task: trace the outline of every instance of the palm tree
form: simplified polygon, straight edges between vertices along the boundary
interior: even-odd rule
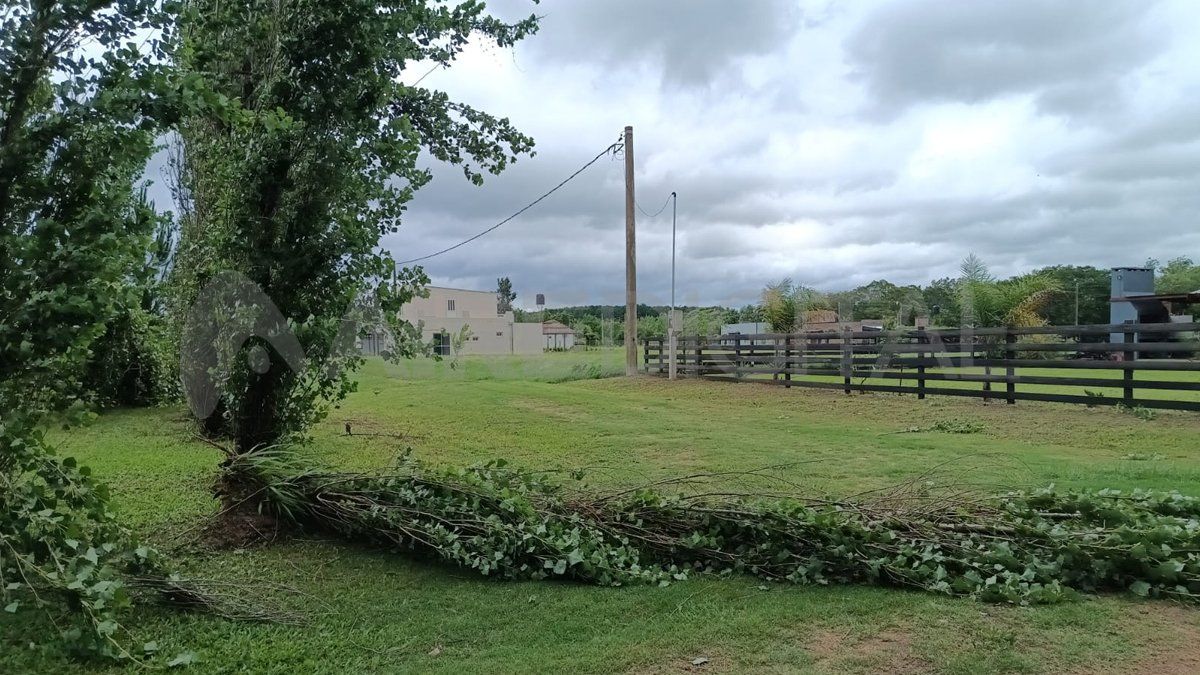
[[[975,327],[1008,325],[1021,327],[1047,325],[1043,313],[1052,301],[1063,292],[1057,281],[1048,275],[1033,275],[998,281],[991,275],[985,263],[972,252],[960,265],[961,276],[959,283],[960,302],[963,314],[962,325]]]
[[[828,308],[828,300],[820,293],[806,286],[794,284],[790,278],[785,278],[780,281],[768,284],[763,291],[762,300],[763,316],[773,332],[780,333],[788,333],[796,331],[802,323],[805,312],[813,309]]]

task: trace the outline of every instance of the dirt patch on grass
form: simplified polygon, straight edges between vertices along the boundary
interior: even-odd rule
[[[866,635],[855,635],[851,632],[828,629],[818,630],[808,643],[807,650],[814,658],[814,665],[821,670],[868,672],[886,672],[896,674],[909,674],[931,672],[931,666],[926,660],[915,653],[912,646],[912,636],[905,630],[893,628]]]
[[[1148,653],[1127,667],[1116,668],[1108,672],[1120,672],[1141,675],[1189,675],[1200,672],[1200,610],[1162,603],[1155,603],[1162,606],[1149,606],[1139,611],[1153,616],[1147,627],[1148,634],[1173,636],[1164,644],[1153,646]]]

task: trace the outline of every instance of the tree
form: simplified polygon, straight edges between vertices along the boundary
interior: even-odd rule
[[[737,313],[737,322],[751,322],[756,323],[764,321],[763,306],[754,304],[749,304],[742,307]]]
[[[1176,257],[1163,266],[1154,265],[1156,273],[1156,292],[1161,293],[1187,293],[1200,291],[1200,265],[1195,264],[1190,257]]]
[[[1061,294],[1061,289],[1050,275],[1029,275],[1001,281],[995,279],[981,259],[971,253],[963,262],[960,269],[962,275],[958,283],[962,313],[962,326],[973,326],[977,327],[1010,325],[1019,326],[1045,325],[1044,312],[1054,298]]]
[[[161,127],[188,88],[169,81],[160,46],[169,36],[169,25],[153,0],[61,0],[57,2],[10,2],[0,14],[0,552],[0,602],[10,611],[41,604],[43,597],[64,598],[74,612],[68,622],[54,621],[73,646],[100,653],[129,655],[114,637],[118,613],[132,602],[124,574],[149,567],[150,551],[136,545],[108,510],[106,490],[71,458],[57,458],[44,433],[49,420],[78,421],[83,415],[84,372],[95,343],[133,291],[129,283],[145,257],[152,224],[134,190]]]
[[[508,277],[497,278],[498,313],[502,314],[513,310],[513,303],[517,297],[517,293],[513,291],[511,282]]]
[[[420,163],[421,153],[461,167],[475,185],[532,150],[533,142],[506,121],[449,99],[447,94],[401,83],[414,64],[426,62],[449,66],[467,45],[484,39],[505,48],[536,30],[535,16],[510,25],[487,15],[481,2],[466,2],[448,6],[429,1],[397,0],[250,0],[234,3],[217,0],[188,0],[177,57],[187,77],[200,79],[226,107],[188,116],[181,124],[184,209],[180,244],[172,280],[176,321],[195,317],[197,325],[243,323],[224,332],[253,335],[218,355],[219,389],[209,430],[231,436],[239,453],[298,438],[354,387],[349,373],[362,361],[355,353],[339,349],[346,311],[368,295],[400,344],[393,356],[413,355],[420,347],[418,331],[398,318],[399,306],[422,291],[427,278],[419,267],[401,270],[378,245],[382,236],[397,230],[408,201],[432,176]],[[232,271],[248,291],[206,315],[191,313],[210,285]],[[183,357],[205,365],[205,339]],[[288,358],[277,345],[294,344],[304,359]],[[205,368],[195,366],[193,374],[203,378]]]
[[[1078,301],[1079,323],[1084,325],[1095,324],[1108,324],[1110,315],[1111,271],[1088,266],[1074,266],[1065,265],[1046,267],[1018,277],[1043,277],[1051,279],[1060,290],[1044,309],[1044,316],[1049,325],[1074,325],[1076,320],[1076,297]]]
[[[763,292],[762,299],[763,316],[773,332],[782,333],[794,332],[803,324],[805,314],[811,310],[827,308],[829,304],[827,297],[805,286],[794,284],[789,277],[776,282],[768,284]]]
[[[952,278],[943,278],[932,281],[929,285],[922,289],[923,302],[933,324],[958,326],[962,315],[959,303],[961,294],[959,288],[959,280]]]

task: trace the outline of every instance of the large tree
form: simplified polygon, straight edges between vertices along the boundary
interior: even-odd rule
[[[153,220],[134,190],[158,133],[181,88],[170,86],[159,49],[168,27],[154,0],[31,0],[8,3],[0,14],[0,600],[9,612],[40,604],[40,599],[67,596],[74,619],[56,624],[78,646],[110,653],[121,652],[113,614],[130,602],[120,573],[145,562],[149,551],[133,545],[107,509],[105,489],[71,458],[57,459],[44,434],[48,422],[74,419],[80,408],[81,380],[96,341],[129,293],[129,282],[143,261]]]
[[[1156,273],[1156,291],[1160,293],[1187,293],[1200,291],[1200,266],[1187,257],[1177,257],[1169,261],[1164,265],[1160,265],[1155,261],[1151,261]]]
[[[412,352],[417,334],[397,318],[398,306],[420,291],[426,279],[420,268],[399,271],[379,245],[382,236],[396,231],[408,201],[431,177],[421,155],[461,166],[467,178],[477,184],[532,149],[533,141],[504,120],[449,99],[446,94],[411,84],[415,67],[448,66],[473,40],[508,47],[537,29],[534,16],[511,25],[492,17],[474,0],[449,5],[428,0],[244,0],[187,0],[179,62],[188,74],[206,83],[226,107],[188,117],[181,126],[184,217],[173,281],[177,317],[190,316],[192,326],[233,320],[234,313],[250,322],[235,330],[232,345],[217,344],[218,357],[208,360],[206,339],[184,344],[185,356],[200,379],[218,369],[210,429],[232,435],[240,452],[266,446],[302,433],[353,386],[349,374],[359,357],[336,346],[345,342],[344,315],[367,294],[374,298],[399,341],[398,353]],[[233,272],[240,286],[213,291],[213,280],[228,280]],[[293,345],[305,358],[281,352],[280,345]],[[257,335],[242,348],[240,336]],[[273,315],[270,321],[246,317]]]

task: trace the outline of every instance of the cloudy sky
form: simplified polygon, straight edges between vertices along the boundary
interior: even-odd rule
[[[653,214],[672,190],[679,192],[677,293],[680,303],[740,305],[755,300],[765,282],[784,277],[829,291],[848,288],[879,278],[914,284],[953,274],[964,255],[975,251],[1001,276],[1049,264],[1125,265],[1185,254],[1200,259],[1200,12],[1195,2],[984,0],[793,2],[780,0],[545,0],[537,7],[523,0],[488,3],[499,16],[544,15],[541,31],[512,51],[474,46],[453,69],[434,71],[421,83],[513,121],[537,140],[538,154],[476,188],[456,170],[438,170],[435,181],[417,195],[402,231],[385,242],[400,260],[431,253],[493,225],[566,177],[618,137],[625,124],[634,126],[638,203]],[[476,242],[425,263],[435,283],[491,290],[498,276],[511,276],[523,307],[544,292],[550,305],[623,302],[623,169],[620,159],[605,158],[535,209]],[[639,300],[666,304],[670,286],[670,208],[654,219],[638,215]]]

